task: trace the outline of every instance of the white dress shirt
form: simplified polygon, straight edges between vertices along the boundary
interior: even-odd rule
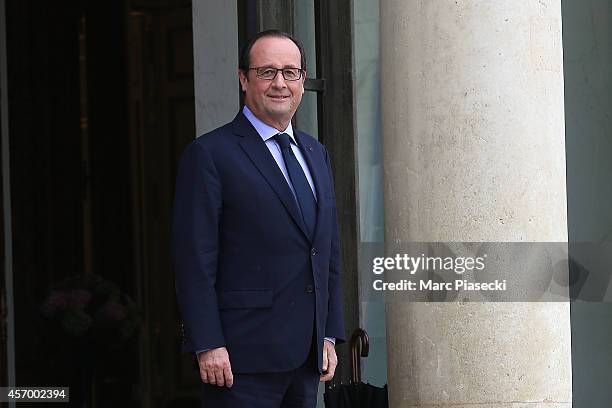
[[[316,200],[316,189],[310,171],[294,136],[291,122],[290,121],[286,129],[281,132],[258,119],[249,109],[247,106],[244,106],[243,113],[256,130],[265,143],[271,153],[284,176],[295,198],[295,192],[293,187],[282,155],[281,148],[274,138],[275,134],[285,133],[290,136],[292,150],[304,172]]]

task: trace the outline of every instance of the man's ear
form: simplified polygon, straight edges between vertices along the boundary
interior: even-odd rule
[[[241,88],[242,92],[246,92],[246,82],[248,82],[248,78],[245,74],[243,70],[239,69],[238,71],[239,79],[241,86]]]

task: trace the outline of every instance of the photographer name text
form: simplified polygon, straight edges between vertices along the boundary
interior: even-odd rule
[[[373,280],[373,289],[377,291],[466,291],[505,291],[507,286],[506,280],[497,280],[490,282],[470,282],[466,280],[462,280],[458,279],[450,282],[441,282],[430,280],[422,280],[414,281],[405,279],[395,282],[386,282],[382,280]]]

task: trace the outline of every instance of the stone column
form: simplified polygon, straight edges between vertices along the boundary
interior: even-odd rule
[[[386,242],[533,241],[567,241],[561,5],[559,0],[520,1],[460,0],[381,0],[381,71],[385,196],[385,238]],[[388,377],[391,407],[570,407],[572,399],[569,303],[405,303],[387,305]]]

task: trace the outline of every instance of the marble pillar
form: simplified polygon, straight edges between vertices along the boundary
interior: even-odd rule
[[[520,1],[500,0],[381,0],[381,92],[385,193],[385,241],[395,243],[408,242],[519,241],[534,242],[567,241],[561,0]],[[391,407],[450,407],[541,408],[571,407],[572,396],[569,303],[516,303],[394,303],[387,306],[388,376]]]

